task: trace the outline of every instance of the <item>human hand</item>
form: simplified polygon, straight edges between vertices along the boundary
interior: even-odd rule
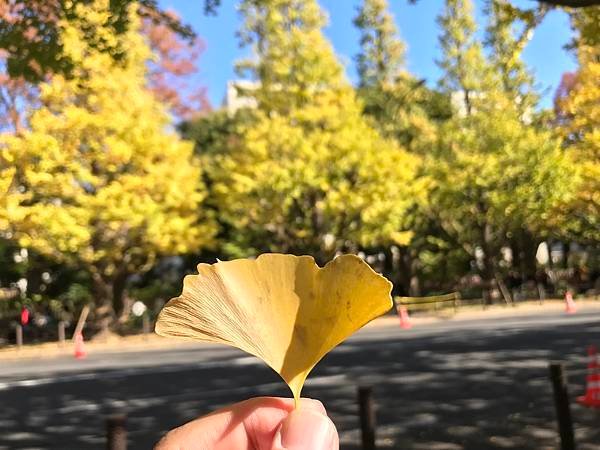
[[[333,422],[327,417],[325,409],[320,401],[309,399],[301,399],[301,406],[296,410],[292,399],[269,397],[260,397],[241,402],[190,422],[169,432],[156,446],[154,450],[339,450],[339,438]]]

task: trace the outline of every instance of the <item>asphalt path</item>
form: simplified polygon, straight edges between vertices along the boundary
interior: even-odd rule
[[[404,330],[394,326],[365,329],[326,356],[309,376],[302,395],[323,400],[340,433],[342,449],[358,450],[360,441],[356,389],[358,385],[372,385],[377,406],[378,448],[417,450],[556,449],[558,444],[552,395],[547,375],[549,360],[562,360],[568,365],[571,397],[583,394],[585,375],[585,347],[591,343],[600,343],[600,312],[574,314],[539,314],[535,316],[440,322]],[[92,354],[84,360],[62,357],[47,359],[0,362],[0,449],[41,449],[84,450],[105,448],[104,422],[107,415],[117,412],[127,412],[129,449],[150,449],[165,431],[216,408],[254,396],[269,395],[289,396],[286,386],[277,375],[257,359],[223,346],[199,345],[169,350]],[[572,403],[579,450],[600,450],[600,414]]]

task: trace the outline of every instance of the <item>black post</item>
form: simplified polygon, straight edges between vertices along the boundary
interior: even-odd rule
[[[375,411],[372,395],[372,388],[369,386],[359,386],[358,391],[359,410],[362,435],[362,442],[363,450],[376,450],[375,439],[375,432],[376,428]]]
[[[127,434],[125,425],[126,423],[126,415],[122,414],[116,414],[108,417],[106,421],[107,435],[107,450],[127,450]]]
[[[550,376],[552,383],[561,443],[560,450],[576,450],[575,441],[567,385],[567,379],[563,363],[551,363],[549,367],[550,369]]]

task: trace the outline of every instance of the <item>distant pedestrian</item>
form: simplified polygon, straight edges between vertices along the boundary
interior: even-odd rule
[[[28,324],[30,319],[30,315],[29,310],[25,307],[23,307],[20,314],[20,321],[22,326],[24,326]]]

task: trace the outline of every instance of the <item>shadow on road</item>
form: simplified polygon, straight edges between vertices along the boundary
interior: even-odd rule
[[[557,449],[557,435],[547,365],[550,359],[564,359],[573,370],[585,368],[585,345],[599,339],[599,326],[589,323],[544,329],[464,330],[424,337],[398,329],[366,341],[354,340],[338,348],[321,362],[310,377],[302,394],[323,400],[340,432],[343,450],[359,450],[356,385],[372,384],[378,408],[378,443],[380,448],[415,450]],[[165,431],[221,406],[259,395],[290,395],[285,385],[274,372],[251,358],[237,358],[231,367],[203,367],[197,364],[163,369],[158,373],[148,372],[129,374],[107,371],[96,372],[93,379],[73,380],[0,391],[0,449],[30,448],[61,449],[104,449],[104,416],[117,410],[127,411],[130,449],[149,449]],[[582,450],[600,449],[600,416],[573,404],[577,439]],[[582,393],[585,374],[570,377],[571,397]]]

